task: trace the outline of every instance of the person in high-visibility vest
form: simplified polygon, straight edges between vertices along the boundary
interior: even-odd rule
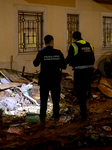
[[[94,68],[95,57],[94,56],[94,49],[92,45],[82,39],[81,34],[79,31],[75,31],[72,36],[73,38],[73,42],[69,48],[67,57],[66,58],[66,64],[68,64],[73,67],[74,73],[74,90],[76,94],[76,96],[79,102],[81,114],[82,118],[87,118],[87,107],[86,103],[87,101],[88,95],[91,89],[91,81]]]

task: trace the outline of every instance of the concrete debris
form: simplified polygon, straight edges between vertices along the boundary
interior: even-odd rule
[[[0,74],[1,72],[0,79],[0,108],[3,112],[3,115],[15,115],[20,116],[24,115],[28,112],[32,112],[39,113],[40,105],[34,98],[30,96],[29,92],[32,88],[33,90],[33,82],[28,81],[29,82],[26,82],[27,80],[19,75],[21,74],[15,71],[4,69],[0,69]],[[19,81],[17,82],[12,82],[10,79],[13,77],[14,80]],[[37,84],[36,86],[38,87],[37,89],[40,89]],[[35,92],[38,93],[39,91],[39,90]],[[21,81],[23,81],[24,82],[19,82]],[[38,107],[35,106],[36,104]],[[33,108],[35,107],[35,109]]]
[[[59,123],[66,123],[70,121],[71,119],[71,117],[69,116],[61,116],[59,120]]]
[[[2,111],[4,116],[16,116],[20,117],[24,116],[25,117],[27,113],[32,113],[39,114],[40,112],[40,88],[37,83],[38,79],[38,74],[30,74],[24,73],[24,76],[22,76],[22,73],[14,70],[4,69],[0,69],[0,108]],[[49,120],[52,116],[52,112],[53,106],[52,101],[51,94],[49,91],[48,104],[48,108],[47,110],[48,118]],[[69,84],[69,79],[71,84],[72,84],[73,77],[66,73],[63,73],[63,76],[65,75],[65,79]],[[66,90],[66,86],[64,84],[65,82],[63,77],[63,79],[63,81],[61,85],[63,86],[63,90]],[[69,121],[71,117],[69,116],[65,116],[65,121],[62,123]],[[66,95],[65,93],[61,93],[60,97],[64,100],[64,99]],[[64,111],[64,107],[63,109],[62,113]],[[30,82],[29,80],[30,77]],[[67,107],[66,105],[65,107]]]
[[[22,76],[22,72],[20,72],[13,70],[4,69],[0,69],[1,76],[0,81],[0,109],[3,110],[3,114],[6,115],[15,115],[20,117],[22,116],[26,116],[27,113],[32,113],[39,114],[40,112],[40,88],[37,83],[38,79],[38,74],[30,74],[24,73],[24,76]],[[60,118],[60,122],[66,123],[71,120],[80,113],[79,110],[80,109],[73,108],[72,101],[73,103],[78,100],[77,99],[74,94],[73,83],[73,77],[70,75],[66,73],[62,73],[61,92],[61,96],[60,94],[61,99],[60,106],[60,112],[62,115]],[[99,84],[101,85],[105,84],[105,86],[111,88],[111,84],[110,86],[108,82],[106,82],[104,78],[101,78],[101,73],[100,76],[98,71],[97,70],[94,74],[92,84],[94,88],[98,87],[99,89]],[[52,110],[53,108],[51,94],[49,91],[48,107],[47,108],[47,117],[49,120],[52,116]],[[100,91],[98,94],[96,93],[92,95],[92,98],[95,99],[100,99]],[[71,104],[68,104],[67,101],[69,101],[70,98],[71,100]]]
[[[92,95],[93,98],[97,98],[99,96],[97,95]]]
[[[23,129],[19,127],[13,127],[11,125],[7,131],[7,133],[22,134],[24,133],[24,129]]]
[[[60,116],[58,124],[56,128],[51,128],[54,124],[54,120],[52,114],[53,107],[51,95],[49,91],[49,96],[47,108],[46,126],[44,129],[40,127],[39,121],[40,105],[40,88],[38,85],[38,74],[26,74],[25,71],[21,78],[21,72],[14,71],[14,75],[12,70],[1,70],[2,73],[0,77],[0,108],[2,115],[1,119],[3,122],[3,128],[6,133],[5,134],[6,138],[2,138],[1,136],[0,143],[2,146],[4,144],[5,149],[9,148],[13,148],[16,141],[18,140],[18,145],[20,149],[25,140],[25,146],[31,149],[33,149],[27,144],[33,142],[33,147],[38,143],[40,147],[40,141],[42,141],[42,146],[44,140],[48,145],[47,149],[50,145],[48,144],[55,145],[60,143],[54,143],[55,139],[57,139],[62,142],[66,145],[65,149],[70,146],[73,149],[71,146],[74,145],[74,147],[91,147],[91,142],[93,147],[97,144],[103,144],[107,143],[112,142],[112,129],[111,125],[112,115],[111,109],[112,103],[111,97],[102,90],[107,89],[107,93],[109,93],[108,90],[109,88],[111,91],[111,79],[104,77],[102,78],[100,73],[97,69],[94,73],[91,86],[92,87],[91,92],[91,97],[87,100],[88,111],[87,109],[88,116],[87,120],[82,120],[80,114],[80,110],[77,98],[76,98],[73,87],[73,78],[69,74],[65,73],[62,74],[61,90],[60,101],[59,106],[60,104]],[[100,89],[98,85],[104,85],[104,89]],[[53,139],[51,144],[49,138],[49,136],[52,140]],[[45,144],[45,148],[41,147],[41,149],[47,148]],[[18,147],[15,145],[16,149]],[[9,144],[12,143],[12,145]],[[35,148],[38,149],[38,147]]]
[[[111,131],[111,127],[109,126],[102,126],[102,130],[103,129],[106,131]]]

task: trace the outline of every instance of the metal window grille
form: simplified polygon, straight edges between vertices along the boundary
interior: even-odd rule
[[[103,38],[102,36],[103,44],[103,48],[107,48],[112,47],[112,17],[103,17]]]
[[[67,14],[67,50],[68,50],[72,42],[72,35],[74,31],[78,31],[79,29],[79,15],[73,14]]]
[[[42,41],[43,37],[43,13],[41,12],[42,13],[28,12],[20,12],[22,11],[18,12],[18,34],[19,38],[18,36],[19,42],[18,40],[19,46],[19,53],[38,52],[40,50],[41,50],[43,43]]]

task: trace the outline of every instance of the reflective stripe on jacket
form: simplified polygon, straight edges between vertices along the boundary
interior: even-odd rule
[[[74,57],[78,52],[78,46],[74,43],[72,43],[72,45],[74,49]],[[78,40],[80,41],[77,41],[77,43],[84,44],[86,44],[86,41],[82,40]],[[90,44],[91,47],[94,52],[94,49],[92,45]]]

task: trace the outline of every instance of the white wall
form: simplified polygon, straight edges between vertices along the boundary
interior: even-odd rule
[[[67,44],[66,34],[67,24],[66,26],[67,18],[67,13],[75,14],[79,14],[79,28],[82,33],[82,35],[83,39],[89,42],[94,46],[94,50],[96,59],[95,68],[97,68],[100,59],[103,59],[100,57],[104,57],[106,56],[105,52],[101,50],[101,39],[102,35],[101,26],[101,13],[104,12],[112,12],[112,10],[111,6],[99,4],[91,0],[76,0],[76,8],[72,7],[53,6],[47,5],[34,4],[26,2],[23,0],[0,0],[0,54],[1,52],[0,59],[0,68],[11,68],[11,56],[13,56],[13,63],[12,68],[18,70],[18,71],[22,71],[23,66],[25,66],[25,71],[28,72],[34,72],[40,68],[35,68],[32,63],[36,55],[36,53],[27,55],[18,55],[17,46],[18,37],[17,36],[17,20],[15,10],[16,12],[18,8],[22,7],[22,9],[32,10],[34,7],[34,10],[38,9],[44,11],[44,35],[48,34],[52,34],[54,37],[55,43],[54,47],[61,50],[66,58],[67,54],[67,48],[66,50]],[[72,74],[72,70],[69,66],[66,71],[67,71]]]

